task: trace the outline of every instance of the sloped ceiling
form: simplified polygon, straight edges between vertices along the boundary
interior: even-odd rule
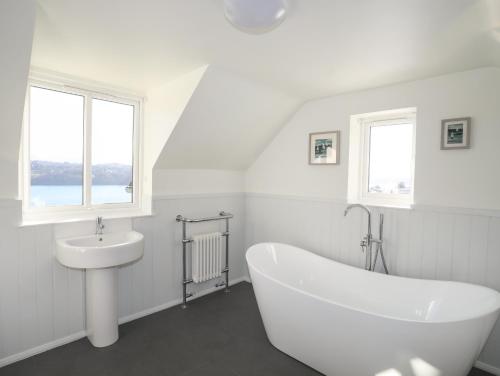
[[[144,137],[146,147],[144,149],[145,165],[148,169],[153,167],[163,150],[166,142],[172,133],[190,100],[206,71],[206,66],[195,70],[148,92],[145,104],[145,127]]]
[[[385,85],[480,67],[500,65],[500,1],[496,0],[290,0],[291,10],[289,17],[280,27],[270,33],[256,36],[244,34],[230,26],[224,18],[221,0],[38,0],[38,11],[32,63],[36,66],[144,91],[203,65],[212,64],[260,81],[264,81],[303,98],[309,98]]]
[[[244,169],[248,167],[298,107],[301,101],[283,92],[216,67],[208,67],[156,162],[155,169],[177,168],[222,169],[233,170]]]

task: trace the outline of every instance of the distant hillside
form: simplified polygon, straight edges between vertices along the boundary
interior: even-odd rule
[[[31,165],[32,175],[31,181],[32,185],[81,185],[83,177],[83,169],[81,164],[71,163],[64,163],[44,161],[32,161]],[[92,180],[94,185],[120,185],[127,186],[132,180],[132,167],[127,165],[117,164],[102,164],[93,166],[92,171]]]

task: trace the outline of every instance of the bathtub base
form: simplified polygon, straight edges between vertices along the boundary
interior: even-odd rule
[[[460,328],[444,327],[423,328],[419,324],[409,328],[406,323],[385,323],[375,318],[361,317],[325,309],[320,302],[312,300],[299,301],[293,291],[268,284],[262,286],[262,282],[252,276],[254,288],[268,338],[274,347],[326,375],[359,376],[392,376],[397,375],[432,376],[467,376],[470,371],[483,344],[479,341],[475,341],[478,332],[484,331],[485,326],[477,322]],[[497,317],[491,317],[485,327],[493,326]],[[273,296],[275,299],[262,296],[263,295]],[[291,311],[284,307],[295,307]]]

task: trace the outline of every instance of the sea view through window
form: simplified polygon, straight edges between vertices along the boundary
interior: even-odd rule
[[[40,207],[70,205],[81,205],[83,193],[81,183],[79,184],[82,169],[81,165],[66,163],[61,163],[42,161],[32,161],[31,166],[32,170],[31,195],[30,205],[33,207]],[[93,176],[92,197],[92,201],[99,204],[132,202],[132,165],[108,164],[93,166],[94,171],[98,171],[98,176]],[[72,172],[77,171],[76,175]]]
[[[82,206],[87,207],[106,204],[132,204],[134,200],[134,140],[135,104],[96,97],[90,93],[76,91],[68,92],[54,88],[31,85],[30,89],[29,130],[29,207],[34,208],[65,206]]]

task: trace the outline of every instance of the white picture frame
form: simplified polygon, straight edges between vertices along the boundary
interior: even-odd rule
[[[317,132],[309,134],[309,165],[334,165],[339,164],[340,152],[339,148],[340,144],[340,131],[330,131],[326,132]]]
[[[448,119],[442,120],[441,133],[441,150],[462,149],[466,149],[470,148],[471,119],[470,117],[460,118]]]

